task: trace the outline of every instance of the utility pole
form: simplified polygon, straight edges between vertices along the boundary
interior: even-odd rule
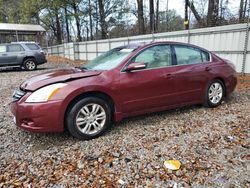
[[[188,12],[188,1],[190,0],[185,0],[185,21],[184,19],[185,30],[188,30],[189,29],[189,25]]]

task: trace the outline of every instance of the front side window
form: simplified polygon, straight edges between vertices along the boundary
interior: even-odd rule
[[[158,45],[156,46],[150,47],[145,50],[138,55],[134,58],[133,59],[131,63],[136,62],[142,62],[146,64],[146,67],[147,69],[164,67],[171,66],[172,62],[171,49],[170,45]]]
[[[175,51],[176,55],[177,65],[182,65],[195,64],[209,61],[209,54],[206,52],[204,52],[199,49],[193,48],[194,47],[182,46],[175,46]]]
[[[17,52],[24,51],[23,47],[19,44],[11,44],[7,46],[7,51],[10,52]]]
[[[6,51],[6,46],[4,45],[0,45],[0,53],[5,53]]]

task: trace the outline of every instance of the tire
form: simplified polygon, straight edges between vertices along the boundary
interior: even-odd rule
[[[31,58],[29,58],[25,60],[23,64],[23,65],[25,69],[25,70],[30,71],[36,70],[37,69],[37,65],[35,59]]]
[[[222,102],[224,98],[225,94],[225,88],[224,84],[221,80],[217,79],[215,79],[210,82],[206,90],[205,97],[205,101],[204,106],[213,108],[219,106]]]
[[[100,136],[110,127],[111,123],[111,109],[109,105],[103,100],[99,98],[95,97],[88,97],[80,100],[75,103],[74,105],[70,106],[65,118],[66,127],[70,134],[74,137],[83,140],[88,140],[96,138]]]

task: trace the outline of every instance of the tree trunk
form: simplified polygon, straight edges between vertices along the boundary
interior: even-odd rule
[[[144,34],[145,32],[144,22],[143,11],[143,0],[137,0],[138,10],[137,8],[138,19],[139,33],[140,34]]]
[[[189,28],[189,24],[188,11],[188,0],[185,0],[185,16],[184,20],[185,30],[188,30]]]
[[[87,38],[86,39],[88,42],[89,38],[89,29],[90,28],[86,27]]]
[[[155,29],[155,25],[154,21],[155,23],[154,9],[154,0],[149,0],[150,15],[150,32],[153,33],[154,33]]]
[[[56,10],[55,19],[56,17],[56,32],[57,44],[61,44],[62,42],[62,38],[61,27],[59,18],[58,14],[58,10]]]
[[[67,8],[66,7],[64,8],[65,18],[66,31],[67,35],[67,42],[70,42],[70,35],[69,28],[68,17]]]
[[[92,7],[91,2],[92,1],[88,0],[89,8],[89,12],[88,10],[89,14],[89,18],[90,26],[89,25],[90,29],[90,39],[93,40],[93,28],[92,13]]]
[[[159,27],[159,0],[157,0],[156,3],[156,19],[155,26],[155,30],[158,31]]]
[[[242,23],[244,19],[243,14],[243,10],[244,0],[240,0],[240,4],[239,13],[239,23]]]
[[[221,25],[224,18],[223,4],[225,2],[222,0],[220,0],[220,16],[219,14],[220,21],[220,23]]]
[[[245,0],[244,11],[243,12],[243,16],[244,20],[245,20],[247,12],[247,2],[249,1]]]
[[[82,41],[81,32],[81,27],[80,23],[79,14],[78,8],[76,4],[76,3],[73,2],[72,5],[74,12],[74,17],[76,22],[77,34],[77,41],[80,42]]]
[[[95,6],[96,22],[95,25],[95,31],[96,29],[95,33],[96,31],[95,36],[96,41],[98,38],[98,31],[99,19],[98,15],[99,17],[98,8],[98,1],[96,0],[95,3],[96,3]]]
[[[207,26],[210,27],[218,25],[218,21],[219,5],[219,0],[209,0],[208,8],[207,21]]]
[[[190,7],[191,10],[194,15],[195,18],[201,27],[203,25],[202,20],[194,5],[192,1],[191,3],[190,0],[187,1],[189,2],[187,2],[189,7]]]
[[[107,24],[105,20],[105,16],[104,7],[103,0],[98,0],[99,10],[100,19],[101,33],[102,39],[106,39],[107,37]]]

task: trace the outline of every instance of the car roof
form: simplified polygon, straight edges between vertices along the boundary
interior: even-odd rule
[[[33,44],[40,45],[38,43],[30,41],[31,42],[26,41],[28,42],[24,41],[20,41],[22,42],[16,42],[4,43],[0,43],[0,45],[4,45],[15,44]]]
[[[38,43],[31,41],[22,41],[18,42],[12,42],[9,44],[38,44]]]
[[[132,43],[130,44],[117,47],[116,49],[126,49],[124,48],[129,49],[137,49],[137,48],[145,46],[146,43],[144,42],[140,42],[142,43]]]
[[[151,46],[159,44],[167,44],[178,45],[182,45],[195,48],[199,49],[203,51],[205,51],[211,53],[208,50],[203,48],[199,46],[188,43],[181,42],[169,41],[153,41],[151,42],[146,42],[136,43],[132,43],[128,45],[122,46],[119,48],[125,48],[134,47],[134,49],[137,49]]]

